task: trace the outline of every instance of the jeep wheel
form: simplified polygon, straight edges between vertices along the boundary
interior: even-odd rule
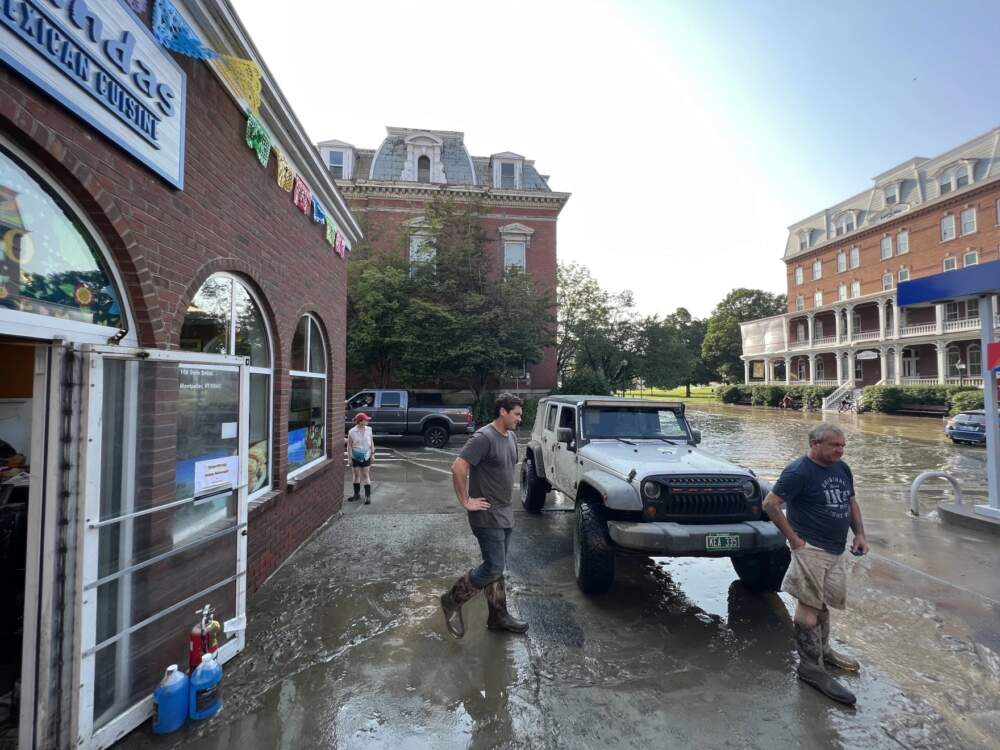
[[[440,424],[431,424],[424,428],[423,433],[423,441],[425,446],[436,448],[442,448],[446,446],[449,441],[450,435],[448,430]]]
[[[529,512],[539,513],[544,506],[547,492],[544,480],[538,477],[531,457],[526,456],[522,462],[521,483],[521,498],[524,509]]]
[[[586,502],[581,502],[576,506],[574,534],[574,565],[576,581],[583,592],[589,594],[597,594],[607,592],[613,584],[615,571],[615,554],[607,529],[607,524],[600,506]]]
[[[731,562],[739,578],[749,589],[759,592],[778,592],[791,559],[790,550],[786,546],[779,549],[743,556],[732,557]]]

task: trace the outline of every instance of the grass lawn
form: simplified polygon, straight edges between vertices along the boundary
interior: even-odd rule
[[[625,396],[659,399],[675,399],[695,401],[717,401],[713,386],[692,386],[690,400],[686,396],[686,388],[682,386],[677,388],[668,390],[656,389],[645,389],[642,391],[627,391]]]

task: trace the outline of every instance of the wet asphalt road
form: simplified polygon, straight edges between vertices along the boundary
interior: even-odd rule
[[[478,550],[451,489],[448,468],[455,450],[431,451],[405,441],[382,441],[374,471],[374,502],[370,507],[352,503],[308,543],[249,601],[248,649],[226,667],[224,710],[213,719],[166,738],[154,738],[144,726],[121,744],[131,748],[668,748],[696,746],[706,748],[993,748],[1000,733],[1000,544],[997,538],[942,526],[934,516],[907,517],[904,485],[920,470],[948,466],[970,486],[984,485],[982,450],[952,447],[940,436],[940,422],[851,417],[844,421],[874,553],[851,564],[849,610],[833,616],[840,647],[863,661],[862,674],[843,678],[860,700],[855,710],[838,707],[795,680],[789,598],[784,595],[752,595],[738,583],[728,560],[620,558],[615,588],[607,596],[585,597],[575,585],[572,569],[572,515],[559,495],[550,496],[552,511],[536,517],[517,512],[509,581],[510,607],[532,624],[527,637],[487,632],[482,597],[466,605],[467,636],[458,642],[446,633],[436,597],[478,558]],[[774,478],[783,463],[801,451],[811,418],[776,411],[710,406],[691,412],[708,448]]]

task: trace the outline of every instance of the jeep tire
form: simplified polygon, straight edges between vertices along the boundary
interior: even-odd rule
[[[449,430],[440,423],[435,422],[426,426],[423,430],[423,441],[425,446],[435,448],[444,448],[449,441],[450,435]]]
[[[603,510],[599,505],[585,501],[577,504],[575,512],[574,539],[574,563],[575,577],[579,587],[585,594],[598,594],[607,592],[613,586],[615,571],[615,555],[614,548],[609,536]]]
[[[790,563],[791,557],[790,551],[786,545],[781,548],[748,555],[731,557],[731,562],[740,580],[750,589],[757,592],[779,592],[786,571]]]
[[[522,462],[521,481],[521,494],[522,504],[525,510],[532,513],[539,513],[545,504],[547,489],[545,481],[538,477],[532,456],[527,455]]]

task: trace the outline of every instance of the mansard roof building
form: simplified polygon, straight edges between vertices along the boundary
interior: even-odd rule
[[[915,384],[982,384],[979,311],[975,304],[949,303],[897,310],[895,288],[900,282],[998,259],[1000,244],[1000,127],[933,158],[915,157],[874,177],[870,188],[791,225],[783,255],[786,266],[788,313],[741,324],[745,381],[764,383],[807,383],[839,386],[842,390],[878,383]]]

